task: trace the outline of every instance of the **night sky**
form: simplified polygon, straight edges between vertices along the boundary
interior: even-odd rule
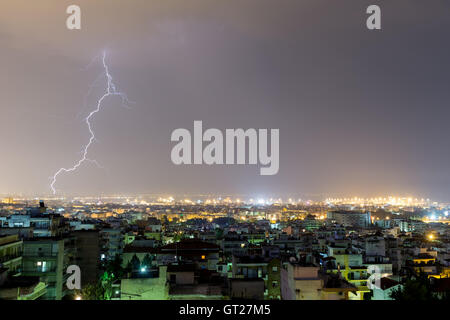
[[[60,194],[73,195],[124,193],[198,194],[205,193],[246,194],[255,196],[279,196],[290,194],[319,199],[329,196],[380,196],[389,195],[427,197],[443,201],[450,200],[450,40],[450,0],[349,1],[293,0],[121,0],[17,0],[0,2],[0,194],[50,195],[50,177],[61,167],[70,167],[78,160],[89,135],[84,119],[106,87],[104,77],[93,83],[102,71],[99,55],[106,49],[111,73],[118,88],[134,102],[129,109],[122,107],[119,98],[106,99],[104,109],[92,120],[98,141],[90,148],[89,157],[98,161],[105,169],[86,163],[75,173],[60,175],[56,186]],[[259,166],[175,166],[170,159],[172,131],[177,128],[193,129],[193,120],[202,120],[204,128],[278,128],[280,132],[280,170],[276,176],[259,176]],[[382,8],[382,30],[370,31],[366,28],[366,7],[376,3]],[[82,30],[66,30],[66,7],[77,3],[82,9]]]

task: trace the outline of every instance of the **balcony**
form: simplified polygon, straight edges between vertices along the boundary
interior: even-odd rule
[[[24,257],[37,258],[55,258],[58,256],[58,252],[24,252],[22,256]]]
[[[47,287],[45,283],[41,282],[33,289],[35,290],[29,294],[21,294],[18,298],[18,300],[35,300],[41,297],[47,293]]]
[[[17,253],[17,254],[2,256],[0,258],[0,263],[7,263],[7,262],[15,259],[20,258],[22,257],[22,253]]]
[[[57,270],[56,266],[51,268],[48,268],[43,271],[42,269],[34,268],[24,268],[21,273],[29,276],[31,275],[35,276],[39,276],[44,274],[55,273]]]

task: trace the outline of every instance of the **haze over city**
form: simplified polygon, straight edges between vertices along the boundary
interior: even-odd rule
[[[77,172],[60,175],[56,185],[60,195],[139,194],[244,194],[267,197],[289,194],[320,200],[334,196],[378,197],[390,195],[449,200],[450,175],[448,137],[450,72],[448,35],[450,2],[397,1],[383,3],[383,30],[371,33],[364,26],[364,12],[370,1],[280,1],[276,7],[269,1],[130,1],[126,7],[119,1],[76,1],[83,9],[83,29],[76,33],[64,29],[65,9],[72,1],[46,1],[30,7],[29,1],[4,2],[0,6],[1,75],[0,80],[0,144],[2,148],[0,194],[51,195],[50,179],[60,167],[71,167],[78,160],[89,137],[85,119],[105,89],[100,54],[106,49],[108,64],[117,88],[134,102],[124,109],[119,99],[107,99],[102,113],[92,118],[96,139],[88,154],[104,168],[85,162]],[[260,176],[258,168],[246,165],[224,166],[176,166],[170,160],[170,133],[177,128],[192,129],[194,120],[201,120],[206,128],[280,128],[280,169],[275,176]]]

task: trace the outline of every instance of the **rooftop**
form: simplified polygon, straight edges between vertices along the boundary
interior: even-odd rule
[[[383,290],[385,290],[395,286],[399,284],[401,284],[397,281],[387,277],[384,277],[380,279],[380,288]]]

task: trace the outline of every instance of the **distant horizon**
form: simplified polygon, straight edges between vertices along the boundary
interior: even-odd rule
[[[65,199],[82,198],[143,198],[154,198],[153,200],[157,200],[156,198],[173,197],[175,201],[182,201],[189,198],[193,200],[216,199],[221,198],[221,200],[229,198],[233,202],[237,199],[247,202],[251,200],[256,203],[259,199],[270,200],[275,203],[281,199],[285,204],[291,199],[293,203],[310,201],[319,202],[324,202],[329,199],[336,199],[352,201],[357,200],[381,201],[394,198],[399,199],[406,199],[410,198],[414,201],[420,201],[443,204],[450,203],[450,200],[444,200],[417,196],[403,195],[395,195],[359,196],[331,195],[320,197],[310,197],[303,195],[292,193],[285,195],[257,195],[253,194],[219,193],[200,194],[196,193],[186,193],[182,194],[168,193],[133,193],[90,194],[80,195],[82,194],[64,195],[40,194],[29,195],[23,194],[0,194],[0,199],[11,198],[18,198],[30,200],[48,199],[51,200]]]

